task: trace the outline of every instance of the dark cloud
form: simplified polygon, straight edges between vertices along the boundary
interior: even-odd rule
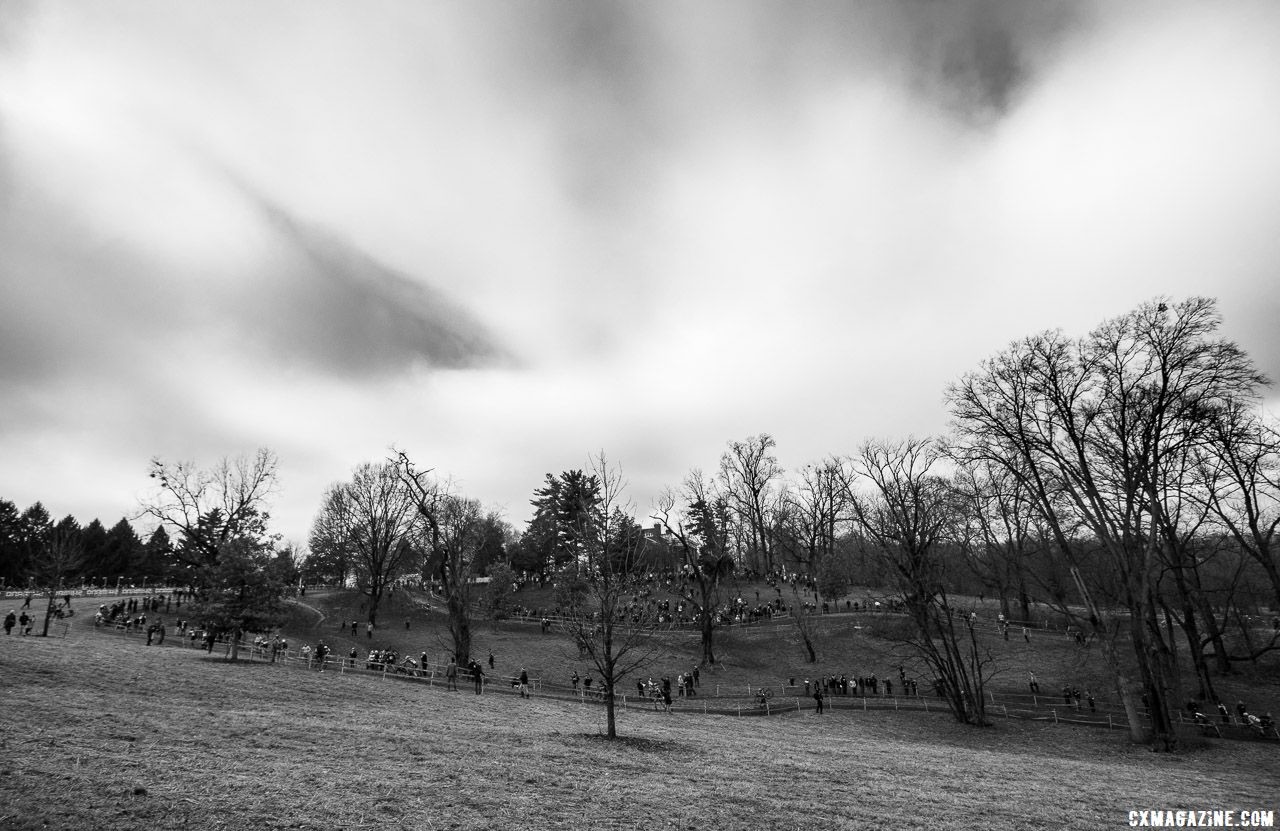
[[[647,184],[688,137],[704,136],[707,124],[740,124],[742,129],[787,129],[811,95],[870,79],[886,80],[911,92],[919,101],[971,127],[998,121],[1025,96],[1067,40],[1091,22],[1090,6],[1077,2],[1008,3],[991,0],[884,0],[868,3],[829,2],[796,3],[771,0],[751,3],[673,4],[574,3],[482,8],[471,22],[494,49],[489,67],[495,91],[507,95],[511,106],[552,122],[561,149],[562,177],[567,192],[590,209],[627,209],[643,203]]]
[[[415,365],[456,369],[511,362],[508,354],[475,315],[439,291],[380,263],[376,258],[296,218],[282,208],[242,190],[258,207],[270,242],[260,259],[246,258],[246,273],[195,273],[196,266],[179,266],[147,249],[146,243],[112,238],[34,190],[20,186],[0,203],[0,283],[6,301],[0,305],[0,383],[19,386],[71,382],[151,360],[157,349],[168,355],[186,355],[188,368],[195,373],[209,359],[211,343],[243,354],[256,366],[303,365],[341,376],[385,375]]]
[[[394,373],[416,362],[439,368],[470,368],[509,362],[511,357],[475,315],[440,291],[389,267],[358,247],[321,228],[302,221],[281,206],[241,185],[282,245],[278,260],[269,265],[245,322],[288,361],[308,363],[343,374]]]

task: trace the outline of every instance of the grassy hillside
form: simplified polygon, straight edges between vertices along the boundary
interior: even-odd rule
[[[881,827],[943,829],[1105,828],[1127,826],[1129,810],[1154,808],[1280,809],[1280,746],[1258,742],[1208,742],[1173,758],[1130,746],[1116,732],[1011,720],[980,731],[955,725],[943,714],[841,711],[819,717],[810,711],[760,719],[627,711],[619,724],[628,741],[610,744],[599,738],[602,708],[554,699],[454,692],[365,675],[309,672],[292,665],[229,662],[193,649],[145,647],[138,638],[93,630],[78,620],[65,639],[0,638],[0,829],[24,829],[543,828],[764,829]],[[550,660],[552,636],[543,636],[506,631],[483,635],[504,662]],[[727,649],[745,656],[732,672],[755,673],[749,635]],[[411,620],[410,637],[430,637],[425,621]],[[312,626],[327,629],[319,611]]]
[[[726,695],[737,694],[749,702],[747,690],[765,686],[781,693],[793,679],[801,695],[804,681],[830,675],[890,677],[897,684],[899,666],[924,689],[925,672],[904,640],[909,628],[904,617],[887,614],[832,614],[817,623],[817,663],[809,664],[794,625],[781,618],[777,622],[716,629],[717,668],[701,668],[703,684]],[[441,611],[423,593],[399,592],[386,601],[378,619],[382,622],[371,640],[365,635],[363,598],[351,591],[313,593],[304,599],[286,630],[296,643],[323,638],[342,656],[355,646],[362,658],[371,647],[392,648],[417,659],[424,650],[432,661],[445,661],[452,648]],[[1034,629],[1025,641],[1019,628],[1004,641],[995,630],[993,605],[980,630],[984,647],[990,650],[993,678],[989,688],[997,702],[1029,704],[1028,673],[1034,671],[1042,691],[1037,703],[1060,702],[1061,688],[1066,684],[1094,693],[1100,712],[1121,712],[1098,647],[1082,647],[1058,631]],[[491,650],[495,656],[495,675],[517,675],[523,666],[547,687],[566,687],[574,670],[583,675],[593,672],[564,633],[543,633],[538,623],[478,622],[473,629],[473,654],[483,661]],[[1219,694],[1230,707],[1237,699],[1246,701],[1251,711],[1280,713],[1280,660],[1275,657],[1256,665],[1241,665],[1235,675],[1215,680]],[[656,635],[653,659],[645,675],[675,677],[701,661],[700,641],[697,631],[677,630]],[[550,591],[544,590],[517,594],[518,601],[531,608],[551,604]],[[745,584],[740,591],[753,600],[755,587]],[[361,621],[353,638],[349,625],[352,618]],[[1187,693],[1195,692],[1189,679]],[[634,691],[634,681],[624,691]]]

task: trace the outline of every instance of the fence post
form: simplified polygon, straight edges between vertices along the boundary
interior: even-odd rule
[[[797,712],[801,712],[801,706],[799,696],[798,698],[797,696],[796,701]]]
[[[1052,712],[1055,724],[1059,723],[1058,722],[1058,717],[1057,708],[1052,708],[1051,712]]]

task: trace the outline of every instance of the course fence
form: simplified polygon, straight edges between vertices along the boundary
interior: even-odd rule
[[[669,707],[652,695],[618,691],[614,704],[624,711],[645,711],[742,717],[769,716],[816,710],[817,703],[797,686],[728,685],[708,681],[691,696],[674,696]],[[446,664],[430,661],[412,666],[381,664],[362,658],[328,654],[322,664],[298,647],[271,653],[271,648],[241,640],[238,650],[239,659],[277,664],[291,670],[374,677],[387,681],[422,685],[430,690],[450,687]],[[1111,729],[1128,729],[1128,718],[1121,708],[1094,704],[1093,708],[1045,695],[988,692],[986,706],[987,718],[1048,722]],[[949,713],[944,700],[925,694],[901,695],[831,694],[824,696],[823,710]],[[1280,731],[1275,726],[1263,731],[1232,718],[1226,722],[1216,719],[1198,722],[1180,710],[1175,714],[1181,726],[1224,739],[1266,739],[1280,741]],[[529,696],[595,705],[604,704],[604,691],[549,682],[539,677],[530,677],[527,687]],[[188,633],[173,633],[155,645],[205,651],[229,657],[232,645],[226,638],[217,639],[211,647],[201,638],[191,639]],[[518,695],[518,678],[510,674],[482,674],[481,689],[486,694]],[[476,681],[466,667],[458,667],[454,684],[459,691],[473,692]],[[103,630],[141,639],[145,631],[108,625]]]

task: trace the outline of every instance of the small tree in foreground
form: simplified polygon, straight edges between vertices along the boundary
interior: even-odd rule
[[[607,738],[616,739],[616,692],[623,679],[649,662],[653,654],[652,634],[657,624],[656,606],[638,601],[644,586],[645,570],[642,561],[643,535],[630,514],[623,509],[622,492],[625,486],[618,468],[610,466],[602,453],[592,459],[592,471],[599,483],[598,500],[580,514],[581,563],[563,570],[557,581],[557,599],[571,637],[601,677],[607,716]]]
[[[53,528],[41,539],[39,547],[32,555],[30,576],[33,584],[45,587],[46,607],[41,635],[46,637],[57,606],[57,599],[63,592],[63,588],[70,578],[80,573],[85,557],[79,531],[64,522]]]

